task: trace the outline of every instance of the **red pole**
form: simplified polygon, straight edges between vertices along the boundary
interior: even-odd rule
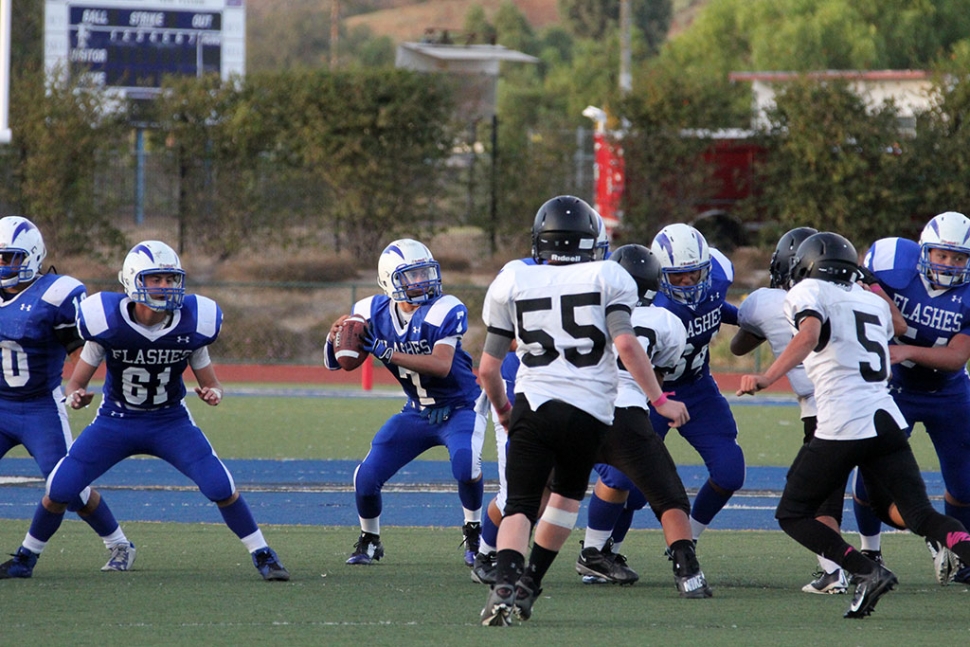
[[[368,357],[362,366],[362,376],[361,385],[363,390],[368,391],[372,390],[373,386],[373,358]]]

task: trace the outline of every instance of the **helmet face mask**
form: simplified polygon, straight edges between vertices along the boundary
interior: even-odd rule
[[[660,288],[662,271],[660,262],[650,249],[638,244],[628,244],[620,247],[614,251],[608,260],[618,262],[634,279],[637,285],[639,300],[637,306],[650,306]]]
[[[808,227],[798,227],[788,231],[780,238],[772,255],[769,266],[770,284],[771,288],[789,289],[792,285],[790,273],[792,259],[801,243],[811,235],[818,233],[816,229]]]
[[[596,212],[596,218],[598,222],[598,234],[596,240],[594,258],[596,260],[604,260],[606,257],[609,250],[609,240],[605,223],[600,215]]]
[[[129,252],[119,273],[119,279],[130,299],[155,311],[173,311],[181,308],[184,300],[185,292],[185,275],[178,256],[172,248],[160,241],[144,241],[134,246]],[[175,278],[171,285],[146,285],[146,279],[154,275],[170,275]]]
[[[408,239],[400,239],[389,244],[381,254],[378,266],[378,283],[387,296],[395,301],[418,304],[431,300],[441,295],[442,289],[440,266],[426,246],[416,240]]]
[[[810,236],[801,243],[792,259],[790,273],[792,285],[797,284],[807,277],[846,286],[850,286],[861,277],[858,262],[858,255],[852,243],[842,236],[831,232],[820,232]]]
[[[39,277],[41,265],[46,255],[46,250],[40,230],[29,220],[20,216],[10,216],[0,219],[0,251],[6,264],[0,267],[0,287],[12,288],[22,283],[28,283]]]
[[[945,289],[966,284],[970,279],[970,221],[962,214],[955,212],[945,212],[934,217],[924,228],[920,237],[920,255],[918,263],[918,269],[925,279],[936,288]],[[931,257],[933,250],[937,250],[967,256],[963,265],[935,262]]]
[[[662,272],[660,291],[673,301],[695,308],[706,299],[712,285],[710,249],[703,235],[693,227],[678,223],[663,228],[654,239],[651,248],[652,252],[660,261]],[[682,277],[673,278],[674,276],[696,272],[696,279],[685,285]]]
[[[600,236],[599,215],[589,204],[577,197],[565,195],[550,199],[539,208],[534,221],[532,233],[532,252],[534,260],[538,263],[567,264],[599,260],[603,257],[597,249],[597,240]]]

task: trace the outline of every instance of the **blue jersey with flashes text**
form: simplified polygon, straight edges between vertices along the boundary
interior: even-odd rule
[[[101,292],[83,301],[79,311],[78,327],[83,339],[97,343],[105,349],[106,374],[103,406],[108,412],[147,411],[179,405],[185,397],[186,389],[182,377],[192,353],[214,342],[221,328],[222,311],[213,300],[197,295],[187,295],[180,309],[173,311],[171,324],[157,330],[151,330],[133,321],[129,308],[131,301],[125,294]]]
[[[672,300],[662,293],[657,294],[653,305],[667,309],[677,316],[683,323],[688,333],[684,352],[676,367],[665,379],[663,385],[665,390],[674,390],[678,387],[688,385],[710,375],[709,345],[719,330],[721,323],[737,325],[737,308],[726,301],[727,293],[734,279],[733,265],[722,253],[715,249],[711,249],[711,285],[703,302],[693,308]]]
[[[876,241],[866,256],[865,265],[875,274],[884,290],[893,300],[906,320],[907,330],[905,334],[895,338],[893,343],[925,347],[946,346],[955,334],[970,334],[970,283],[945,290],[935,290],[924,281],[917,267],[921,248],[916,242],[901,238],[889,238]],[[892,382],[910,390],[924,392],[957,392],[965,390],[968,377],[965,367],[955,371],[942,371],[906,361],[892,366]]]
[[[50,395],[61,383],[67,352],[78,346],[75,324],[78,305],[86,295],[84,285],[72,277],[47,274],[39,277],[27,288],[7,300],[0,302],[0,363],[2,370],[0,377],[0,398],[18,400]]]
[[[466,306],[454,296],[445,294],[423,304],[405,322],[387,295],[375,295],[359,301],[352,311],[368,319],[371,331],[378,338],[386,340],[398,353],[431,355],[436,342],[450,338],[457,338],[451,372],[445,377],[425,375],[391,364],[384,365],[400,383],[408,398],[408,408],[419,409],[448,405],[454,408],[473,407],[480,392],[472,367],[472,357],[462,349],[460,339],[468,330],[468,315]]]

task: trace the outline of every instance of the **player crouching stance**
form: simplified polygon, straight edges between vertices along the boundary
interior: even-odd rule
[[[753,394],[775,382],[802,361],[815,389],[819,419],[815,434],[789,472],[776,516],[782,529],[804,547],[835,562],[851,574],[855,592],[845,618],[864,618],[871,613],[880,597],[897,586],[897,576],[844,541],[841,535],[814,517],[832,490],[842,484],[857,464],[875,503],[884,502],[879,507],[888,522],[894,512],[912,532],[941,543],[966,561],[970,555],[970,537],[961,522],[937,512],[931,504],[905,432],[907,423],[887,390],[890,361],[888,343],[894,333],[889,303],[855,283],[860,276],[857,253],[849,240],[830,232],[813,234],[800,244],[792,261],[792,287],[785,299],[785,315],[798,331],[788,346],[763,375],[743,375],[738,395]]]
[[[73,374],[66,387],[68,405],[77,410],[89,404],[95,395],[86,389],[98,366],[104,361],[107,368],[102,401],[97,415],[49,476],[46,494],[37,508],[30,529],[18,554],[26,554],[34,564],[62,522],[68,505],[87,486],[119,462],[138,453],[160,457],[193,480],[206,497],[216,503],[225,522],[249,550],[256,568],[265,580],[288,580],[290,576],[266,541],[228,471],[201,430],[194,423],[185,404],[186,387],[181,375],[190,365],[199,385],[194,390],[207,405],[218,406],[224,394],[206,348],[218,337],[223,317],[217,303],[203,296],[185,295],[184,274],[176,252],[160,241],[145,241],[130,249],[119,276],[126,294],[101,292],[81,302],[77,325],[85,344]]]

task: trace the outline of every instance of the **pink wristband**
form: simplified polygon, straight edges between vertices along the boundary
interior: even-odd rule
[[[499,415],[503,415],[511,410],[512,406],[511,402],[507,400],[505,404],[501,407],[497,407],[496,410]]]
[[[655,407],[661,406],[667,402],[668,399],[666,391],[659,397],[655,401],[651,401],[651,405]]]
[[[870,291],[876,293],[883,292],[882,288],[881,287],[878,283],[874,283],[869,286]]]

